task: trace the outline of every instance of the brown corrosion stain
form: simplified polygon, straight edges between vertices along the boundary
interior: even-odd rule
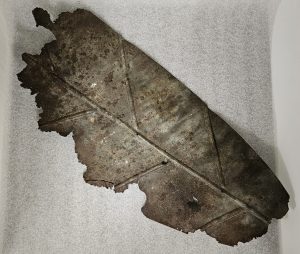
[[[36,7],[33,12],[37,25],[43,26],[51,31],[57,39],[45,45],[39,55],[22,54],[27,66],[18,76],[22,87],[30,89],[32,94],[36,94],[36,104],[44,110],[40,115],[39,128],[43,131],[55,131],[64,137],[72,133],[79,161],[88,167],[83,178],[89,184],[101,187],[112,188],[117,192],[122,192],[132,183],[137,183],[148,198],[141,211],[151,219],[186,233],[201,230],[224,244],[235,245],[239,242],[247,242],[266,233],[271,219],[284,217],[288,210],[289,195],[274,174],[249,145],[220,117],[208,109],[207,105],[171,74],[132,44],[127,41],[89,11],[79,9],[71,13],[63,12],[54,23],[47,11]]]

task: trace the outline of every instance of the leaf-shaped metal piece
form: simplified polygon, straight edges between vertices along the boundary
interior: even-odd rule
[[[272,218],[281,218],[288,210],[289,195],[269,168],[253,150],[230,126],[214,113],[208,109],[207,105],[171,74],[136,47],[124,39],[89,11],[79,9],[72,13],[62,13],[56,21],[52,22],[48,13],[37,7],[33,12],[37,24],[51,30],[57,39],[45,45],[40,55],[23,54],[23,60],[29,65],[18,75],[23,87],[28,88],[36,95],[36,105],[44,110],[40,115],[39,128],[43,131],[55,131],[64,136],[72,132],[79,161],[88,166],[83,178],[87,183],[98,186],[113,187],[116,192],[124,191],[130,183],[137,183],[146,196],[146,202],[141,211],[149,218],[184,232],[193,232],[198,229],[203,230],[223,244],[234,245],[240,241],[246,242],[265,233]]]

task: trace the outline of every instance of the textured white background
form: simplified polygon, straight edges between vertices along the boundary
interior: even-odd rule
[[[113,191],[94,187],[85,183],[82,177],[85,167],[77,162],[72,136],[64,138],[54,133],[41,133],[37,127],[38,110],[29,91],[21,88],[15,74],[21,71],[25,65],[21,60],[21,53],[39,53],[44,43],[54,39],[53,35],[42,27],[36,28],[31,12],[34,7],[38,6],[47,9],[55,19],[61,11],[70,11],[80,7],[91,10],[118,31],[128,40],[134,43],[171,72],[204,100],[210,107],[224,118],[247,140],[272,168],[274,168],[273,141],[272,98],[270,62],[270,45],[271,25],[278,1],[258,0],[161,1],[115,0],[100,0],[72,1],[10,0],[2,3],[13,43],[13,62],[10,81],[12,91],[10,129],[10,155],[8,177],[8,198],[4,245],[4,254],[29,253],[195,253],[279,253],[278,226],[273,222],[266,235],[249,243],[233,248],[218,244],[214,239],[201,232],[186,235],[150,220],[144,217],[140,210],[146,197],[135,184],[122,194],[114,194]]]
[[[300,132],[300,74],[299,70],[300,66],[300,32],[298,25],[300,22],[300,0],[283,0],[280,5],[276,16],[272,40],[272,80],[273,86],[274,108],[276,119],[277,147],[276,160],[278,176],[290,194],[291,198],[290,205],[290,211],[281,221],[280,225],[281,233],[281,249],[283,254],[295,254],[299,253],[300,247],[299,235],[300,217],[300,210],[299,206],[300,200],[300,158],[299,154]]]

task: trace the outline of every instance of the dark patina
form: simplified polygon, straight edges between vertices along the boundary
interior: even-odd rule
[[[276,177],[268,167],[246,142],[223,120],[209,109],[207,105],[171,74],[136,47],[127,41],[89,11],[79,9],[72,13],[66,12],[62,13],[55,22],[51,21],[49,14],[44,10],[37,8],[33,11],[37,24],[51,30],[57,39],[45,45],[40,55],[23,54],[23,59],[28,65],[18,76],[23,87],[31,90],[32,94],[36,94],[36,104],[44,110],[40,115],[39,128],[43,131],[56,131],[64,137],[72,132],[79,161],[88,167],[83,177],[87,183],[98,186],[113,187],[116,192],[123,192],[130,183],[137,183],[147,198],[142,210],[148,218],[184,232],[193,232],[200,229],[224,244],[234,245],[240,242],[246,242],[265,233],[272,218],[281,218],[288,210],[289,195]]]

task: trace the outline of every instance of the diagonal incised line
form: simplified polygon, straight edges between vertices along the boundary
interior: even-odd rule
[[[83,111],[77,112],[73,114],[71,114],[58,118],[54,120],[42,123],[39,124],[40,127],[44,127],[50,125],[57,124],[61,122],[63,122],[67,120],[71,120],[79,118],[83,116],[91,114],[97,112],[94,110],[85,110]]]
[[[127,86],[128,92],[129,104],[130,102],[133,113],[132,111],[134,117],[134,121],[137,129],[139,128],[138,120],[137,118],[135,105],[133,95],[133,91],[129,81],[127,66],[127,63],[124,50],[124,46],[123,42],[124,40],[121,36],[119,41],[121,45],[120,48],[122,64],[125,77],[125,81]]]
[[[116,190],[117,190],[128,184],[132,183],[133,182],[139,178],[143,177],[143,176],[147,175],[152,172],[160,169],[166,166],[167,166],[168,162],[163,162],[165,163],[161,163],[147,169],[146,170],[139,173],[131,177],[120,183],[115,185],[114,188]]]
[[[245,212],[245,210],[241,208],[236,208],[232,210],[223,214],[213,219],[206,223],[201,226],[200,227],[201,230],[205,230],[211,227],[214,227],[227,221]]]
[[[241,207],[243,208],[253,215],[266,224],[269,224],[269,218],[264,215],[255,209],[256,208],[251,207],[241,200],[233,195],[224,188],[219,186],[194,170],[183,162],[179,160],[175,157],[166,151],[161,148],[149,139],[142,133],[138,130],[136,130],[129,125],[118,118],[109,112],[104,108],[93,101],[87,97],[61,77],[52,72],[50,73],[64,82],[63,83],[66,87],[70,91],[76,96],[80,98],[87,103],[99,113],[99,114],[108,118],[120,126],[126,129],[133,134],[139,136],[141,140],[148,145],[152,146],[155,150],[164,156],[167,157],[170,162],[172,162],[180,168],[184,170],[191,175],[195,177],[204,183],[217,192],[228,197]]]
[[[226,187],[224,186],[226,185],[224,176],[221,162],[220,157],[220,156],[217,144],[215,134],[213,128],[211,119],[210,110],[207,106],[207,113],[209,121],[210,129],[211,134],[213,143],[216,150],[217,157],[218,161],[218,165],[219,171],[218,170],[219,177],[221,181],[222,187]]]

